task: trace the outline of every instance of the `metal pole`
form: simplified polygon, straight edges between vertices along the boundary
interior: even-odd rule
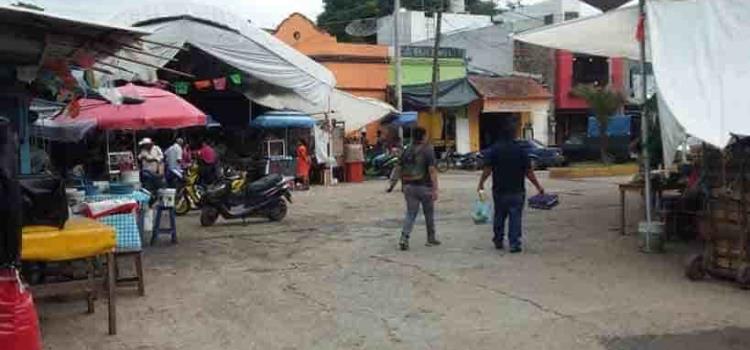
[[[644,171],[646,211],[646,219],[649,229],[645,236],[646,242],[646,246],[650,251],[652,212],[652,187],[650,175],[650,157],[648,149],[649,131],[649,122],[646,110],[648,95],[646,63],[646,38],[645,34],[640,43],[640,63],[642,84],[641,89],[641,97],[642,103],[641,112],[642,136],[642,156],[644,164]],[[645,18],[646,13],[645,8],[645,0],[639,0],[639,11],[641,18]]]
[[[433,114],[433,118],[437,110],[438,94],[438,89],[440,69],[439,64],[439,54],[441,33],[442,11],[442,6],[437,9],[436,18],[436,31],[434,40],[433,63],[432,85],[431,108],[431,113]]]
[[[399,113],[403,112],[402,80],[401,54],[400,45],[400,16],[399,18],[400,10],[400,0],[394,0],[393,24],[393,44],[394,56],[395,90],[396,100],[397,104],[396,108]],[[404,133],[403,126],[398,126],[398,134],[402,148],[404,145]]]
[[[396,107],[399,112],[403,111],[402,81],[401,53],[400,46],[400,18],[399,14],[401,5],[400,4],[400,0],[394,0],[394,8],[393,17],[394,25],[393,32],[394,36],[393,47],[394,51],[395,83],[395,90],[397,105]]]

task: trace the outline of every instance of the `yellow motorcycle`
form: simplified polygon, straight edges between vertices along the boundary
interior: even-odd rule
[[[178,179],[178,189],[176,197],[175,210],[176,214],[181,216],[186,214],[192,210],[197,210],[201,208],[203,195],[205,194],[205,187],[200,182],[200,166],[194,161],[190,166],[187,167],[183,173],[179,174],[175,172],[173,176]]]

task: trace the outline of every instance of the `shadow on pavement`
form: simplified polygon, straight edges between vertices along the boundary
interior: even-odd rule
[[[644,335],[631,337],[606,339],[602,341],[608,350],[718,350],[731,350],[750,349],[750,329],[744,328],[729,327],[720,329],[691,333],[679,334],[651,335]]]

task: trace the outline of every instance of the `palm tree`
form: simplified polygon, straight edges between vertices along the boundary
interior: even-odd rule
[[[585,100],[595,116],[599,124],[601,161],[608,165],[611,161],[611,157],[608,151],[609,137],[607,133],[609,118],[620,111],[625,102],[624,96],[619,92],[607,87],[599,87],[592,85],[578,85],[573,89],[573,94]]]

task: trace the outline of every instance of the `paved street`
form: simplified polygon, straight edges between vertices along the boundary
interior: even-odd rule
[[[526,252],[517,256],[494,250],[489,226],[474,226],[469,215],[478,173],[455,173],[441,177],[442,191],[438,209],[438,226],[442,247],[424,247],[424,226],[419,222],[412,239],[412,251],[396,251],[403,206],[400,194],[383,194],[384,182],[374,181],[359,185],[343,185],[297,193],[288,218],[282,223],[252,222],[222,222],[209,229],[200,228],[196,214],[179,220],[180,243],[174,247],[165,242],[146,251],[147,297],[137,297],[133,291],[121,290],[118,307],[119,335],[106,336],[106,308],[102,300],[95,315],[85,315],[85,302],[42,302],[40,308],[45,345],[50,349],[504,349],[750,349],[750,294],[726,282],[688,282],[683,276],[682,259],[693,247],[673,244],[665,255],[645,255],[638,252],[636,236],[621,237],[617,231],[617,194],[615,184],[623,179],[564,181],[543,180],[548,191],[561,194],[562,205],[551,212],[529,211],[526,217]],[[638,207],[628,209],[636,216]]]

